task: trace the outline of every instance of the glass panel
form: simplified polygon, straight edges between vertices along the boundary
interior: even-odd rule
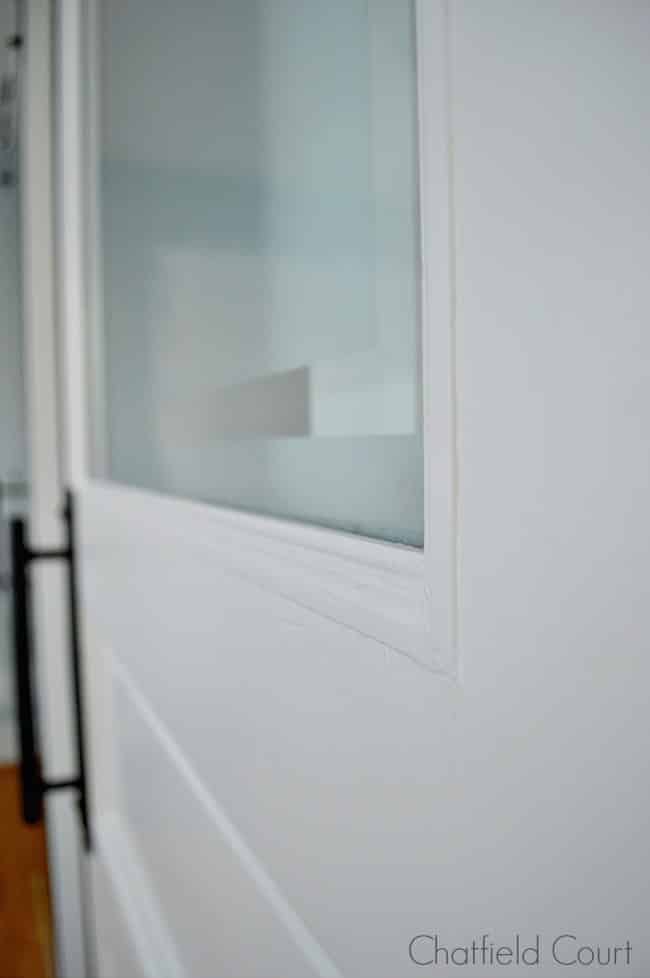
[[[419,546],[424,535],[418,303],[419,281],[414,13],[411,0],[189,0],[100,0],[100,184],[102,368],[96,380],[96,473],[110,479],[262,513],[291,518]]]

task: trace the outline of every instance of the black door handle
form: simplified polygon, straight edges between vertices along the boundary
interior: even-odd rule
[[[73,496],[67,492],[64,513],[67,536],[66,546],[58,549],[34,549],[29,546],[26,520],[18,518],[11,520],[11,545],[14,660],[17,730],[20,753],[20,775],[22,814],[27,824],[35,824],[43,818],[43,799],[47,792],[71,788],[78,790],[78,802],[86,847],[90,848],[90,830],[87,804],[82,668],[79,638],[78,619]],[[69,779],[49,781],[42,777],[34,681],[35,675],[32,633],[31,583],[29,569],[32,563],[39,560],[63,560],[67,563],[73,694],[77,747],[78,773]]]
[[[11,521],[11,552],[13,616],[14,666],[16,701],[17,728],[20,753],[20,776],[22,811],[25,822],[35,824],[41,820],[43,813],[43,803],[42,782],[35,724],[33,684],[33,658],[32,654],[28,566],[25,520],[16,518]]]

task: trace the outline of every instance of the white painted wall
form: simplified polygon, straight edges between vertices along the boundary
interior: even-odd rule
[[[0,187],[0,481],[23,482],[25,474],[25,456],[23,410],[23,381],[21,345],[19,191],[19,184],[15,183]],[[13,703],[13,679],[10,664],[8,595],[0,590],[0,763],[15,759]],[[15,77],[15,54],[7,49],[3,39],[15,32],[15,3],[11,0],[1,0],[0,12],[0,76]],[[8,567],[8,542],[0,527],[0,574],[6,575]],[[2,166],[15,163],[15,155],[10,151],[5,153],[0,150]]]
[[[18,186],[0,187],[0,293],[2,304],[0,315],[0,472],[3,479],[16,481],[24,479],[25,463],[24,432],[22,403],[23,393],[19,298],[20,286],[18,203]]]
[[[14,483],[22,482],[24,478],[24,434],[22,414],[22,370],[20,345],[19,272],[18,204],[18,190],[16,186],[0,187],[0,479]],[[9,636],[9,597],[6,591],[0,589],[0,763],[15,758],[13,703],[13,682]],[[8,535],[0,526],[0,573],[5,580],[9,568]],[[5,519],[10,511],[4,505],[0,518]]]
[[[284,952],[256,937],[259,907],[245,888],[253,855],[346,978],[401,978],[429,972],[408,962],[408,942],[417,933],[437,933],[448,946],[488,933],[502,942],[541,935],[544,957],[537,976],[575,973],[551,962],[552,938],[569,931],[583,942],[633,946],[632,965],[607,971],[618,978],[645,978],[650,971],[646,916],[650,897],[647,837],[650,790],[647,724],[650,677],[649,525],[650,293],[648,283],[650,136],[647,124],[649,5],[609,0],[453,0],[450,4],[458,411],[460,678],[433,675],[369,638],[224,570],[219,548],[199,550],[174,537],[173,525],[150,529],[135,517],[117,517],[98,490],[88,490],[84,502],[86,598],[94,624],[91,647],[113,670],[119,790],[112,802],[136,844],[188,978],[217,974],[262,978]],[[307,975],[287,952],[285,976]],[[257,875],[258,889],[280,913]],[[437,968],[445,978],[464,970]]]

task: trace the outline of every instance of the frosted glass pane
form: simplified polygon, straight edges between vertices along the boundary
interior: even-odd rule
[[[96,470],[106,478],[221,504],[421,546],[423,510],[418,303],[418,220],[413,3],[402,0],[195,0],[102,0],[100,23],[100,178],[101,375],[96,378]]]

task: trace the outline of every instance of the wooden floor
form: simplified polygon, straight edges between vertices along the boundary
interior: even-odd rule
[[[0,978],[52,978],[52,935],[46,859],[44,826],[29,827],[20,822],[17,775],[17,768],[0,766]]]

